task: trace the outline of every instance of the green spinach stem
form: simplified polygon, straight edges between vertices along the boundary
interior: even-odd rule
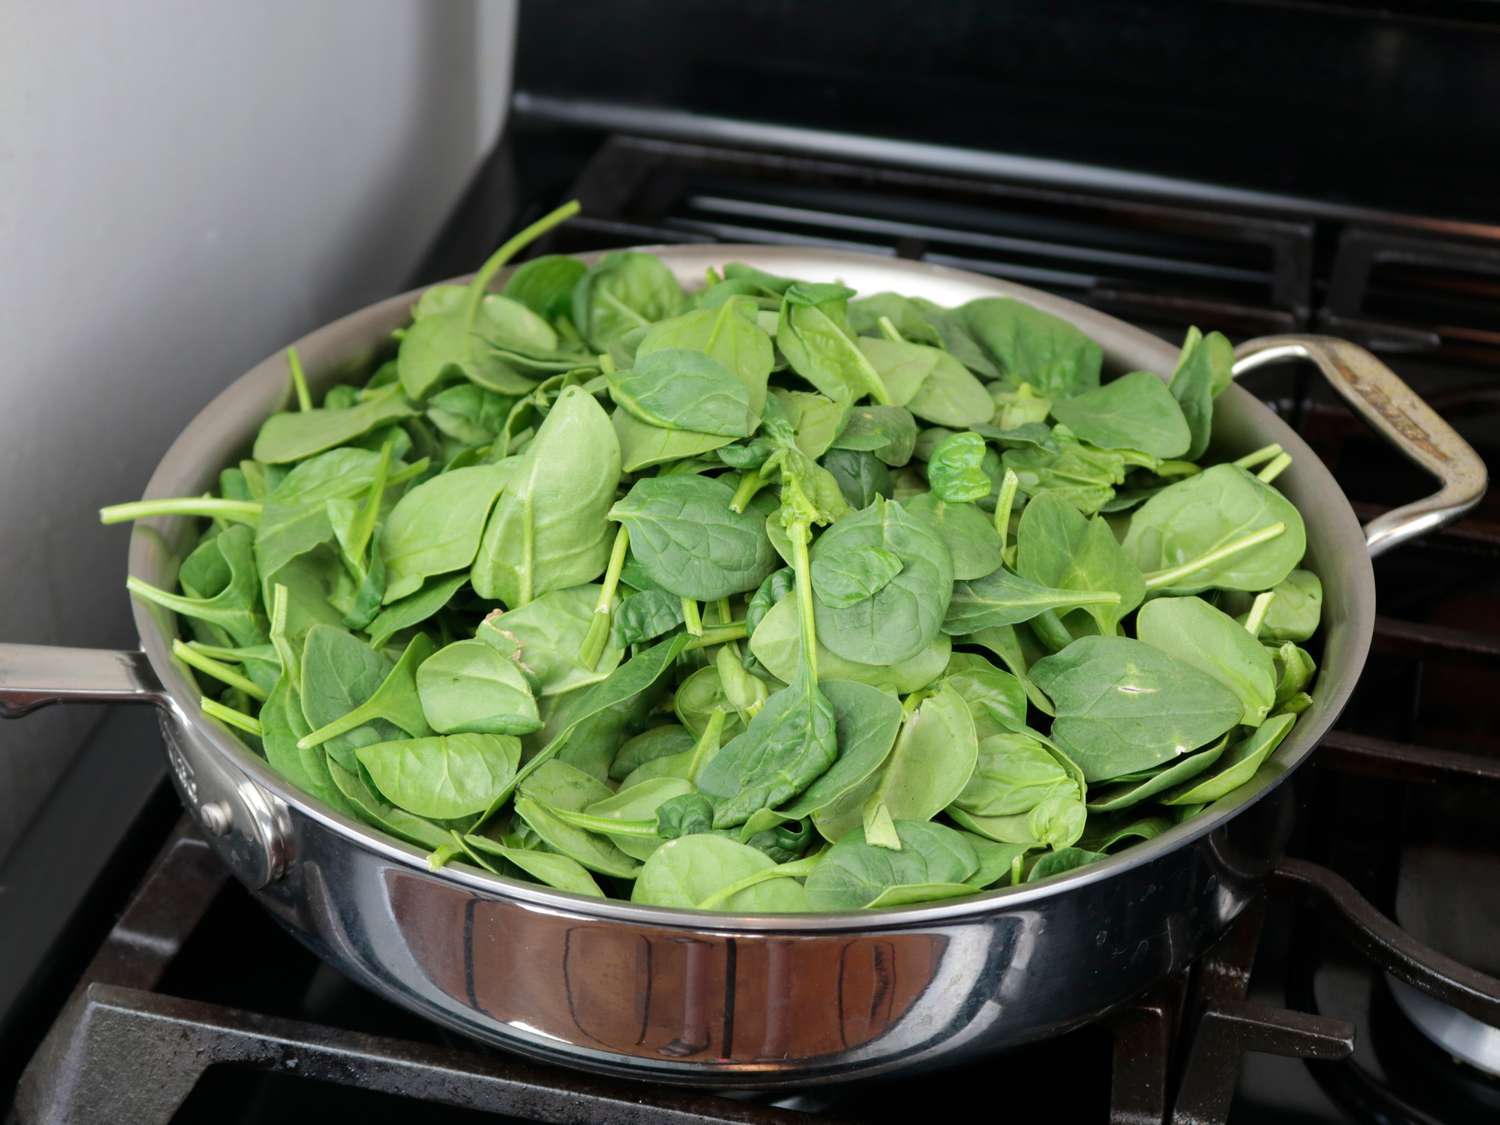
[[[1248,470],[1273,459],[1283,452],[1282,446],[1278,443],[1273,443],[1251,452],[1234,461],[1233,464]]]
[[[239,690],[259,702],[267,700],[267,693],[252,681],[231,667],[209,656],[194,649],[177,638],[173,638],[172,651],[176,656],[191,667],[231,687]]]
[[[621,524],[616,535],[598,599],[594,608],[594,615],[579,654],[579,661],[587,669],[591,671],[596,667],[604,649],[611,629],[613,603],[628,549],[629,537],[627,528]]]
[[[288,636],[289,591],[286,586],[278,583],[273,587],[269,626],[269,638],[281,661],[283,673],[288,676],[294,686],[300,685],[300,665],[298,655]]]
[[[1038,640],[1052,651],[1057,652],[1067,647],[1075,639],[1054,610],[1049,609],[1041,612],[1029,622]]]
[[[286,354],[291,380],[300,412],[313,409],[313,403],[303,367],[295,347],[288,347]]]
[[[743,622],[739,622],[718,628],[705,628],[702,634],[687,641],[682,651],[693,651],[743,639],[749,634]]]
[[[810,535],[807,517],[803,516],[791,521],[787,529],[793,552],[793,564],[799,612],[799,627],[802,661],[810,683],[816,684],[818,680],[813,596],[810,577],[809,543]]]
[[[473,330],[483,298],[496,273],[517,253],[532,242],[580,211],[580,203],[573,199],[525,228],[499,247],[482,265],[468,285],[463,308],[463,321],[466,335]]]
[[[1292,464],[1292,458],[1290,454],[1283,452],[1274,459],[1257,473],[1257,478],[1263,482],[1269,484],[1287,468]]]
[[[242,647],[213,645],[194,640],[188,642],[188,646],[195,652],[211,658],[233,664],[242,664],[256,660],[272,660],[277,658],[273,648],[268,651],[268,646],[246,646]]]
[[[743,513],[745,508],[758,492],[770,482],[758,468],[744,472],[738,486],[729,504],[730,510],[736,513]]]
[[[258,719],[206,697],[202,697],[199,703],[204,714],[258,737],[262,736],[262,728]]]
[[[1258,594],[1247,615],[1244,625],[1251,635],[1258,637],[1266,615],[1276,595],[1275,589]]]
[[[698,604],[695,599],[683,597],[681,601],[685,629],[688,634],[695,637],[701,637],[704,632],[703,624]]]
[[[650,838],[658,835],[655,819],[620,819],[597,816],[553,806],[546,806],[548,812],[568,824],[592,832],[608,836],[620,836],[636,838]]]
[[[1275,538],[1287,530],[1284,523],[1276,522],[1224,545],[1204,555],[1175,567],[1149,573],[1144,576],[1146,589],[1155,589],[1170,585],[1199,571],[1234,555]]]
[[[1019,482],[1019,478],[1013,469],[1007,468],[1001,484],[994,515],[994,526],[999,537],[1001,553],[1005,552],[1008,542],[1010,518]]]
[[[878,318],[878,325],[883,335],[891,342],[902,343],[906,342],[889,318],[885,315]]]
[[[256,502],[205,497],[186,497],[136,501],[110,505],[100,509],[101,524],[110,525],[146,518],[173,516],[196,516],[220,519],[257,526],[263,506]]]
[[[702,733],[695,744],[686,771],[687,780],[695,784],[704,765],[720,748],[723,728],[726,720],[726,713],[723,708],[715,707],[711,711]]]
[[[1198,465],[1191,462],[1178,460],[1164,460],[1155,469],[1156,475],[1166,478],[1185,477],[1195,475],[1201,471]]]

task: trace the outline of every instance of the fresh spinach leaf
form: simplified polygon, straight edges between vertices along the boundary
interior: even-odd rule
[[[1012,298],[983,298],[968,302],[958,310],[964,325],[985,351],[1004,380],[1012,386],[1027,382],[1043,395],[1055,399],[1076,395],[1098,386],[1102,359],[1101,347],[1068,322]]]
[[[1243,708],[1238,698],[1217,680],[1143,642],[1122,637],[1089,636],[1078,639],[1062,651],[1037,662],[1029,673],[1057,708],[1051,735],[1082,769],[1088,782],[1101,781],[1171,761],[1217,739],[1239,721]]]
[[[939,632],[952,593],[952,559],[946,545],[929,524],[906,514],[898,504],[879,500],[869,508],[838,521],[818,538],[810,553],[814,564],[833,565],[840,559],[875,546],[899,558],[903,568],[874,596],[850,606],[835,606],[815,597],[818,639],[826,648],[847,660],[868,663],[897,664],[919,655]]]
[[[483,811],[514,779],[519,761],[520,743],[513,736],[469,733],[379,742],[359,747],[355,752],[381,794],[396,805],[425,818],[454,819]]]
[[[730,510],[733,489],[716,478],[679,474],[640,479],[626,496],[609,510],[609,518],[621,522],[630,532],[630,552],[654,584],[680,597],[709,601],[755,589],[775,567],[775,555],[764,529],[765,514],[770,503],[754,503],[742,513]]]
[[[1190,428],[1181,408],[1166,384],[1150,372],[1130,372],[1101,386],[1055,402],[1052,407],[1052,415],[1083,441],[1100,448],[1137,450],[1157,459],[1177,458],[1186,454],[1192,441]]]
[[[759,412],[752,412],[749,391],[741,380],[724,365],[702,353],[680,348],[654,351],[646,355],[637,354],[635,366],[631,370],[612,373],[607,377],[611,396],[618,405],[645,423],[669,429],[702,432],[733,438],[748,436],[759,421]]]
[[[424,714],[431,728],[440,733],[480,733],[518,735],[539,729],[542,725],[528,681],[514,662],[488,644],[478,639],[457,641],[430,655],[417,669],[416,684]]]
[[[892,400],[879,374],[858,346],[848,328],[846,316],[847,301],[854,291],[838,285],[799,283],[788,286],[783,295],[776,337],[777,345],[793,370],[827,396],[851,402],[867,396],[880,404],[889,404]]]
[[[606,520],[621,474],[620,448],[608,416],[588,392],[572,385],[562,390],[536,435],[505,482],[504,490],[483,528],[482,538],[472,559],[471,581],[479,596],[498,600],[515,610],[548,591],[594,581],[605,570],[613,534]]]
[[[579,661],[579,653],[590,627],[600,589],[597,584],[584,584],[546,592],[520,608],[491,613],[480,623],[476,636],[515,664],[537,696],[561,695],[600,681],[618,666],[624,654],[624,641],[614,637],[604,645],[594,666],[588,669]],[[622,609],[634,599],[625,598]]]
[[[1259,726],[1275,703],[1275,667],[1270,653],[1243,626],[1198,597],[1154,598],[1143,607],[1137,617],[1136,632],[1138,639],[1209,675],[1231,690],[1240,700],[1244,711],[1239,721],[1246,726]]]
[[[1149,498],[1133,515],[1122,545],[1145,575],[1148,588],[1163,593],[1193,593],[1210,587],[1252,591],[1270,589],[1286,578],[1301,560],[1306,544],[1305,525],[1296,508],[1276,489],[1235,464],[1218,464],[1176,483]]]
[[[814,910],[841,911],[867,908],[895,888],[918,885],[962,883],[978,869],[978,856],[963,834],[945,826],[923,822],[898,822],[894,828],[899,837],[899,851],[869,844],[855,831],[835,843],[806,879],[807,900]]]
[[[474,561],[487,516],[512,474],[512,466],[503,463],[477,466],[442,473],[408,491],[390,512],[380,535],[380,549],[386,564],[385,604],[390,604],[417,592],[429,578],[465,569]]]
[[[577,280],[572,295],[572,321],[595,351],[605,350],[611,342],[630,330],[649,325],[675,315],[685,303],[685,296],[673,273],[654,255],[632,251],[610,252]]]

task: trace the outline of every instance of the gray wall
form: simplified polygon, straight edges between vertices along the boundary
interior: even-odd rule
[[[0,3],[0,458],[0,640],[122,648],[132,643],[123,582],[127,530],[98,526],[97,507],[137,496],[161,452],[190,417],[230,379],[299,334],[402,286],[498,131],[507,95],[515,11],[511,0],[320,0],[316,3],[168,0],[137,4],[52,0],[47,4]],[[0,858],[99,714],[94,709],[53,710],[0,726]]]

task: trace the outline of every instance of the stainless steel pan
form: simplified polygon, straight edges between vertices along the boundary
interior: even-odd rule
[[[852,1079],[959,1059],[1060,1032],[1118,1006],[1198,955],[1248,903],[1282,847],[1290,817],[1281,780],[1306,759],[1347,701],[1366,658],[1376,608],[1370,557],[1459,515],[1482,497],[1487,473],[1473,450],[1372,355],[1346,342],[1311,335],[1252,340],[1238,349],[1238,374],[1285,357],[1308,361],[1401,451],[1442,481],[1438,493],[1360,527],[1336,481],[1297,435],[1242,388],[1226,390],[1215,414],[1215,450],[1230,457],[1278,441],[1295,459],[1278,481],[1306,517],[1309,566],[1321,576],[1325,592],[1323,651],[1314,699],[1261,777],[1212,812],[1100,863],[1049,881],[934,905],[848,915],[746,917],[651,908],[580,898],[454,865],[433,873],[420,851],[334,812],[282,780],[227,729],[202,715],[189,673],[169,653],[175,620],[150,604],[134,603],[142,651],[120,652],[0,645],[0,709],[10,716],[62,700],[141,702],[156,705],[178,793],[226,864],[280,922],[323,959],[395,1002],[481,1040],[570,1065],[670,1082],[728,1087],[772,1087]],[[911,262],[822,251],[745,245],[654,248],[685,284],[697,284],[707,266],[738,259],[779,274],[842,281],[865,293],[892,289],[952,305],[980,296],[1012,295],[1070,320],[1102,344],[1110,370],[1171,371],[1177,348],[1101,313],[1018,285]],[[241,455],[286,390],[280,355],[250,370],[204,409],[169,450],[146,489],[147,497],[190,495],[214,487],[220,467]],[[415,299],[407,293],[358,312],[297,341],[308,372],[321,388],[367,370]],[[130,541],[129,573],[167,587],[193,538],[189,521],[166,519],[137,525]]]

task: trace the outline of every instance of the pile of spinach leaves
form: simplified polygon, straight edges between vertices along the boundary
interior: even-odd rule
[[[1272,482],[1291,459],[1275,446],[1206,467],[1215,397],[1229,384],[1230,345],[1191,330],[1169,382],[1141,371],[1101,380],[1101,348],[1070,324],[1013,299],[984,298],[950,310],[913,297],[774,276],[731,261],[690,292],[651,254],[532,258],[489,291],[506,261],[577,209],[569,204],[511,239],[466,286],[433,286],[363,384],[335,386],[315,405],[294,352],[287,408],[265,420],[248,458],[222,470],[218,495],[116,505],[106,522],[161,515],[201,516],[206,527],[169,591],[131,579],[130,590],[179,614],[186,634],[174,651],[199,676],[206,713],[233,727],[287,780],[336,809],[433,854],[578,894],[738,912],[843,910],[933,901],[1059,873],[1156,834],[1249,783],[1308,704],[1322,588],[1302,561],[1304,522]]]

